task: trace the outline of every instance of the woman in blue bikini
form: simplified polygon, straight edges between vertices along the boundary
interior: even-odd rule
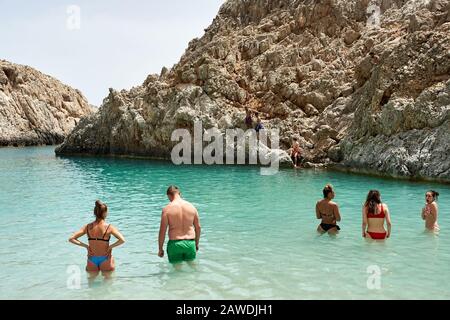
[[[125,243],[125,240],[121,233],[113,226],[105,222],[108,212],[107,205],[98,200],[95,202],[94,214],[97,220],[83,227],[77,232],[73,234],[69,241],[74,244],[86,248],[88,251],[88,258],[86,270],[93,273],[96,275],[101,271],[105,273],[114,271],[115,267],[114,260],[112,256],[112,249]],[[89,242],[89,246],[77,239],[86,234]],[[109,242],[112,234],[117,240],[114,244],[110,245]]]

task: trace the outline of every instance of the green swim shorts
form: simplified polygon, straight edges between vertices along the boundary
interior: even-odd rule
[[[169,240],[167,247],[167,251],[169,262],[173,264],[178,263],[185,261],[191,261],[195,260],[196,256],[196,249],[195,240]]]

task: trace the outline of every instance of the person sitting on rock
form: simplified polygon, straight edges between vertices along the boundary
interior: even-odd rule
[[[297,138],[294,137],[293,140],[292,146],[290,150],[290,156],[294,165],[294,168],[298,168],[300,165],[303,159],[302,154],[301,156],[302,151],[300,147],[300,145]]]

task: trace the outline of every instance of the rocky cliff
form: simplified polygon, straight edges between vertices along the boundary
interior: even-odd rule
[[[243,126],[244,108],[248,107],[262,114],[265,128],[280,128],[282,146],[288,149],[292,136],[300,137],[309,166],[324,166],[396,176],[409,176],[450,181],[450,95],[450,0],[227,0],[202,38],[192,40],[179,62],[171,69],[163,68],[160,75],[150,75],[141,86],[125,91],[111,91],[98,112],[81,121],[58,150],[57,154],[124,154],[168,158],[173,144],[169,141],[174,128],[191,128],[193,120],[201,120],[205,127],[216,126],[221,129]]]
[[[61,143],[74,127],[80,118],[92,112],[92,110],[87,101],[80,92],[65,85],[53,78],[43,74],[28,66],[23,66],[0,60],[0,146],[23,146]]]

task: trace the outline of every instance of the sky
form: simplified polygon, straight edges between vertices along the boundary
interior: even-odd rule
[[[163,66],[170,67],[177,63],[187,47],[189,41],[196,37],[201,37],[216,15],[224,0],[62,0],[0,0],[0,58],[15,63],[28,65],[65,83],[80,90],[93,105],[99,106],[107,95],[109,87],[119,90],[142,84],[148,75],[152,73],[159,74]]]

